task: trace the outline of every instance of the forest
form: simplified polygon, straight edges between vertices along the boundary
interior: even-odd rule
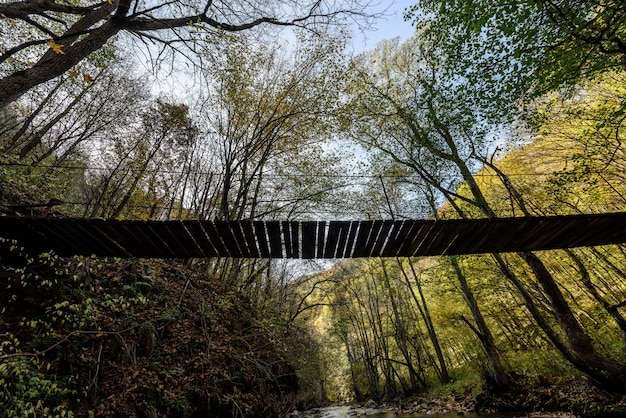
[[[414,0],[402,11],[415,30],[409,39],[391,38],[355,54],[350,41],[385,16],[383,3],[364,0],[205,1],[85,0],[25,0],[0,2],[0,217],[27,216],[135,220],[326,220],[481,219],[626,212],[626,150],[623,145],[626,115],[626,4],[619,0]],[[366,258],[325,261],[222,257],[178,260],[60,257],[53,252],[30,254],[15,240],[4,239],[0,228],[0,412],[5,417],[139,416],[274,417],[339,402],[414,405],[412,412],[430,412],[435,401],[461,413],[483,408],[496,411],[562,411],[584,416],[623,416],[626,412],[626,244],[544,251],[429,257]]]

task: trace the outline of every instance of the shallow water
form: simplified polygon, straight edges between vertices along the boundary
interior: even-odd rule
[[[343,418],[360,417],[364,416],[370,418],[458,418],[462,416],[466,418],[522,418],[530,416],[526,413],[466,413],[462,414],[453,413],[421,414],[404,414],[396,415],[392,412],[368,408],[362,408],[351,406],[339,406],[333,407],[323,408],[319,410],[320,415],[314,415],[320,418]],[[537,415],[533,414],[532,416],[545,418],[554,417],[564,417],[560,414],[545,414]]]

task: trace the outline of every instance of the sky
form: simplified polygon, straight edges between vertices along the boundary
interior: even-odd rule
[[[389,39],[399,37],[404,40],[413,35],[413,28],[410,21],[404,21],[403,17],[404,9],[413,3],[405,0],[398,0],[394,1],[388,1],[380,5],[386,7],[385,16],[376,20],[374,30],[365,32],[355,32],[353,39],[353,44],[355,52],[359,52],[373,49],[377,43],[385,39]]]
[[[383,15],[372,23],[370,30],[366,31],[355,28],[353,31],[352,46],[347,48],[346,52],[349,54],[358,54],[365,51],[373,49],[377,43],[383,40],[398,37],[405,40],[412,36],[414,31],[411,22],[404,21],[403,16],[404,10],[415,2],[408,0],[381,0],[376,9],[371,13],[380,13]],[[153,93],[157,95],[164,94],[175,97],[179,100],[183,101],[187,91],[192,90],[197,88],[195,80],[185,73],[181,74],[177,73],[173,74],[168,73],[155,76],[152,88]],[[288,33],[286,29],[283,34]]]

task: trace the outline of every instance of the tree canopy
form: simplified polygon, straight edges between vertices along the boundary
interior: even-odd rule
[[[55,78],[64,73],[122,33],[128,34],[148,45],[157,45],[180,51],[194,51],[195,40],[210,41],[212,33],[245,31],[263,24],[304,28],[314,30],[324,25],[337,24],[345,17],[362,15],[366,1],[352,0],[339,4],[333,1],[290,0],[277,3],[252,0],[233,3],[225,0],[197,2],[182,0],[153,2],[138,0],[113,0],[97,2],[88,1],[69,3],[52,0],[35,1],[20,1],[0,4],[0,16],[10,22],[0,44],[4,52],[0,57],[0,89],[3,93],[0,99],[0,108],[13,101],[35,86]]]
[[[506,107],[521,97],[538,97],[549,91],[576,84],[579,80],[593,76],[608,70],[624,69],[626,65],[626,4],[619,0],[581,0],[575,1],[553,0],[482,0],[470,2],[461,1],[421,0],[407,10],[406,17],[414,20],[416,26],[436,44],[441,45],[447,54],[449,62],[448,69],[457,75],[471,79],[482,94],[483,104],[489,102],[492,107]]]

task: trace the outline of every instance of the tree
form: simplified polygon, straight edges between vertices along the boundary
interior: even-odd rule
[[[170,218],[171,214],[167,203],[179,196],[174,189],[180,170],[176,170],[187,151],[192,148],[197,136],[198,130],[188,116],[188,109],[185,105],[173,104],[159,100],[145,108],[129,127],[111,138],[101,141],[100,146],[102,159],[99,164],[107,169],[98,171],[88,179],[89,188],[86,192],[87,204],[84,215],[111,218],[123,217],[128,218],[159,219]]]
[[[41,87],[31,90],[20,105],[15,107],[16,116],[1,125],[5,130],[14,124],[13,132],[0,145],[2,152],[6,155],[14,155],[23,162],[27,161],[35,164],[50,156],[56,156],[59,161],[80,150],[82,143],[93,145],[100,139],[112,135],[116,127],[125,124],[130,117],[128,107],[131,103],[135,105],[146,98],[145,86],[125,74],[129,72],[128,62],[118,60],[108,60],[104,68],[83,67],[81,72],[76,71],[57,78],[54,84],[46,88]]]
[[[118,34],[126,34],[147,44],[155,44],[177,50],[190,52],[194,50],[194,39],[200,38],[209,40],[218,32],[236,32],[248,30],[264,24],[304,28],[313,30],[323,25],[338,24],[346,15],[361,16],[367,3],[352,0],[339,7],[332,1],[293,0],[277,3],[258,1],[233,2],[207,0],[201,3],[185,0],[152,3],[139,0],[114,0],[103,2],[84,2],[73,4],[52,0],[36,1],[19,1],[0,4],[0,15],[3,19],[3,25],[10,25],[12,33],[20,34],[3,40],[4,52],[0,57],[1,72],[0,85],[0,107],[4,107],[35,86],[53,79],[70,70],[90,55],[115,39]]]
[[[226,39],[223,55],[206,57],[210,65],[205,74],[207,81],[214,84],[202,102],[201,118],[208,131],[205,138],[207,146],[214,150],[221,181],[217,218],[228,220],[274,218],[278,213],[287,214],[315,199],[311,192],[316,189],[312,162],[320,163],[323,152],[321,144],[331,136],[334,128],[328,115],[336,105],[340,75],[337,68],[343,46],[343,39],[301,39],[292,51],[282,47],[260,45],[238,36],[232,36]],[[304,175],[306,187],[298,187],[297,175]],[[318,165],[317,173],[323,173],[329,162]],[[302,191],[308,194],[303,200]]]
[[[427,49],[414,38],[402,45],[392,42],[382,42],[371,54],[360,56],[354,64],[354,80],[350,92],[353,99],[349,113],[354,120],[351,124],[352,135],[366,147],[417,175],[426,188],[433,187],[448,197],[459,197],[479,209],[487,204],[475,182],[471,187],[474,198],[467,198],[454,193],[461,181],[472,177],[470,154],[482,145],[475,139],[483,129],[477,124],[471,125],[471,111],[452,96],[444,92],[440,85],[441,77],[437,70],[436,58],[430,55],[435,51]],[[451,258],[451,263],[475,322],[476,326],[470,323],[482,343],[490,365],[490,375],[497,386],[504,387],[509,383],[494,341],[466,279],[455,258]],[[432,211],[437,218],[437,207],[431,198]],[[486,216],[493,217],[494,213],[488,212]]]
[[[581,91],[573,96],[551,95],[542,100],[535,110],[533,116],[537,125],[537,138],[529,145],[494,163],[493,158],[481,158],[486,170],[494,172],[495,181],[481,187],[490,189],[490,201],[508,200],[514,214],[517,210],[526,216],[541,215],[549,213],[585,213],[599,211],[622,210],[624,203],[622,183],[624,156],[621,144],[622,136],[624,90],[620,82],[624,77],[623,73],[617,74],[608,73],[594,82],[581,83]],[[622,270],[596,248],[582,250],[564,249],[565,259],[559,260],[563,264],[571,263],[578,281],[615,322],[622,332],[626,332],[626,322],[619,310],[619,298],[617,303],[610,301],[618,286],[594,283],[592,279],[598,266],[607,263],[614,274],[623,275]],[[501,167],[514,174],[528,164],[519,156],[531,157],[533,164],[533,173],[544,173],[542,182],[524,181],[522,175],[515,181]],[[590,253],[595,254],[590,262]]]
[[[626,5],[620,0],[529,0],[499,1],[481,0],[470,3],[463,1],[420,0],[417,4],[408,9],[406,17],[413,20],[429,39],[442,47],[445,52],[447,70],[456,76],[469,79],[471,87],[479,92],[476,104],[500,114],[510,111],[516,100],[525,97],[538,97],[547,92],[574,85],[582,80],[608,70],[623,71],[626,67]]]
[[[424,323],[436,355],[438,364],[437,371],[441,382],[445,384],[450,382],[450,378],[443,352],[430,312],[424,293],[420,275],[416,273],[415,267],[411,260],[407,259],[414,280],[417,288],[417,294],[416,293],[410,281],[403,264],[399,258],[395,258],[405,283],[410,293]],[[419,300],[417,296],[419,293]]]
[[[403,280],[397,265],[386,260],[371,259],[341,263],[327,273],[333,278],[334,288],[329,300],[334,324],[332,334],[341,341],[346,350],[353,390],[357,397],[397,397],[401,391],[405,395],[422,392],[427,386],[427,373],[431,371],[440,372],[432,355],[422,328],[418,311],[422,307],[414,305],[406,288],[413,285]]]
[[[376,61],[359,62],[355,65],[356,81],[352,87],[353,106],[359,140],[395,162],[413,170],[447,197],[454,197],[448,201],[459,217],[481,216],[493,219],[498,216],[487,200],[471,170],[488,150],[488,131],[469,109],[464,96],[456,96],[460,90],[451,88],[452,83],[437,65],[437,55],[430,55],[424,45],[408,43],[409,47],[385,50],[383,45],[376,53]],[[621,363],[595,349],[589,336],[578,320],[554,277],[540,257],[531,252],[516,253],[525,263],[547,299],[564,338],[549,324],[537,309],[527,290],[500,255],[495,254],[496,264],[503,276],[511,281],[519,291],[532,315],[553,343],[572,364],[590,376],[602,387],[618,391],[626,391],[626,376]],[[463,189],[445,187],[442,179],[433,178],[427,165],[430,161],[440,166],[448,165],[463,184]]]

